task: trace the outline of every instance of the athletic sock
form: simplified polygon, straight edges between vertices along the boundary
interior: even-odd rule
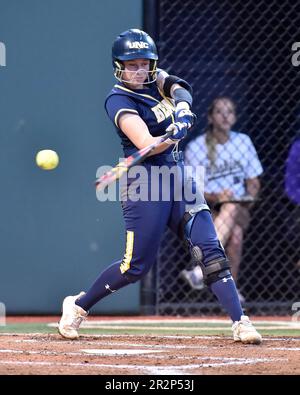
[[[75,301],[75,304],[87,311],[94,305],[99,301],[105,297],[130,283],[125,276],[121,273],[120,268],[120,261],[114,263],[102,272],[99,276],[94,283],[86,293],[86,294]]]
[[[213,293],[215,294],[223,308],[227,311],[231,318],[233,322],[238,321],[243,314],[243,312],[238,296],[234,280],[230,275],[218,281],[213,283],[212,283],[210,287]]]

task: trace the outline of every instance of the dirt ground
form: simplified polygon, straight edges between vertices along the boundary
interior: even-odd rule
[[[221,374],[230,375],[300,375],[300,338],[266,337],[261,345],[244,345],[234,342],[230,336],[191,336],[177,335],[173,336],[155,335],[81,335],[79,340],[71,341],[62,338],[57,334],[8,334],[2,333],[0,337],[0,375],[7,375],[217,375]]]

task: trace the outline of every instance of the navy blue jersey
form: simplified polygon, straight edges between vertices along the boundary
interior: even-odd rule
[[[137,150],[137,148],[119,127],[118,121],[122,113],[130,113],[139,115],[147,125],[150,133],[154,137],[163,135],[168,126],[174,121],[173,115],[175,108],[173,100],[167,97],[160,91],[155,83],[150,84],[149,88],[133,90],[131,90],[121,83],[116,84],[107,97],[105,103],[105,108],[108,115],[114,124],[121,139],[125,157],[130,155]],[[173,147],[171,146],[163,152],[166,153],[171,152]]]

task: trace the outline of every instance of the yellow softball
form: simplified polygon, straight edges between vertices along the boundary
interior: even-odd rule
[[[46,170],[50,170],[54,169],[58,166],[59,162],[59,158],[58,154],[55,151],[47,149],[46,150],[42,150],[37,153],[36,156],[36,164],[42,169]]]

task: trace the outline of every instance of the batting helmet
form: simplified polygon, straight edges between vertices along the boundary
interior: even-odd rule
[[[137,29],[129,29],[118,36],[113,43],[112,50],[112,62],[113,64],[115,77],[120,80],[122,72],[124,68],[122,61],[128,60],[139,59],[150,59],[150,75],[149,82],[155,81],[156,77],[156,64],[158,59],[158,55],[156,46],[152,38],[145,32],[141,30]]]

